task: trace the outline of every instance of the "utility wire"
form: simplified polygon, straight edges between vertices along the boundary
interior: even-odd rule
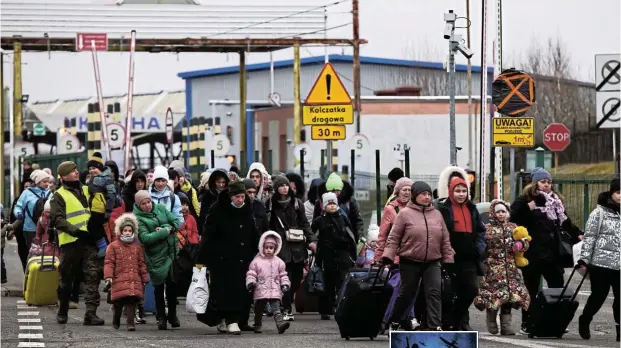
[[[292,34],[277,38],[277,39],[281,39],[297,37],[307,35],[315,34],[323,32],[327,32],[327,31],[347,26],[352,24],[352,22],[348,22],[348,23],[343,24],[327,28],[324,28],[310,32],[296,34]]]
[[[339,77],[352,83],[354,82],[353,80],[346,76],[336,71],[337,75],[339,75]],[[369,88],[365,86],[361,85],[361,88],[365,89],[372,92],[375,92],[375,89]],[[304,47],[303,47],[311,56],[315,56],[314,55],[306,46]],[[310,64],[314,65],[318,65],[321,63],[319,62],[313,62]]]
[[[305,10],[292,13],[288,15],[278,17],[268,20],[251,24],[246,26],[236,28],[223,32],[206,37],[211,38],[218,36],[228,34],[240,30],[244,29],[263,24],[266,24],[275,21],[292,17],[297,15],[314,11],[322,9],[330,6],[334,6],[351,0],[338,0],[321,6],[320,6]]]

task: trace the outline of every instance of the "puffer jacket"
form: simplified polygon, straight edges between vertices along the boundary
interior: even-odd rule
[[[611,201],[610,192],[602,192],[598,198],[598,206],[591,213],[587,221],[580,258],[590,265],[616,270],[620,270],[621,238],[621,223],[619,211],[619,205]]]
[[[387,203],[383,211],[381,219],[377,241],[377,246],[375,250],[375,255],[374,259],[376,262],[380,262],[383,256],[388,236],[393,226],[395,220],[397,216],[399,210],[403,209],[407,205],[396,201],[398,200],[394,200]],[[400,263],[397,255],[394,260],[395,265],[396,264]]]
[[[398,254],[401,263],[414,262],[427,262],[440,260],[444,263],[454,263],[454,252],[451,246],[449,234],[443,218],[440,212],[432,205],[428,207],[423,207],[409,201],[406,207],[401,210],[394,221],[392,229],[389,234],[384,251],[383,257],[393,261]]]
[[[13,214],[19,219],[23,221],[23,232],[36,232],[37,221],[33,221],[34,215],[35,205],[40,198],[51,198],[51,193],[49,189],[43,189],[38,186],[33,186],[22,192],[13,209]]]
[[[273,231],[266,231],[260,238],[258,247],[260,252],[253,260],[250,265],[246,277],[246,285],[252,284],[256,284],[253,295],[253,300],[266,299],[281,299],[282,295],[281,286],[285,285],[290,286],[291,284],[287,275],[286,266],[283,260],[276,256],[280,251],[282,244],[282,240],[279,234]],[[266,257],[263,251],[263,245],[267,236],[275,238],[278,244],[273,257]]]
[[[165,187],[160,191],[157,190],[153,184],[148,190],[151,196],[151,198],[155,206],[156,203],[162,205],[174,215],[179,221],[180,225],[184,223],[184,218],[181,212],[181,205],[180,198],[173,192],[167,187]]]
[[[104,279],[112,279],[111,294],[111,300],[114,301],[127,297],[134,296],[140,299],[144,298],[143,286],[149,282],[149,279],[143,251],[141,247],[135,242],[127,243],[123,242],[118,238],[121,233],[121,226],[129,223],[132,227],[135,238],[137,238],[138,226],[138,222],[135,216],[130,213],[125,213],[116,220],[115,227],[115,234],[117,239],[108,246],[106,253],[104,264]]]

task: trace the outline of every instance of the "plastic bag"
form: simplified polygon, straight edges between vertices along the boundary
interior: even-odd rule
[[[207,278],[207,271],[205,267],[198,269],[197,267],[193,267],[192,283],[190,285],[186,299],[186,308],[189,313],[204,314],[207,308],[209,297],[209,288]]]
[[[315,264],[315,259],[313,258],[310,268],[309,272],[308,272],[304,283],[304,287],[308,295],[319,295],[325,291],[323,270],[320,266]]]
[[[583,241],[581,241],[573,245],[572,249],[574,262],[574,265],[576,265],[578,260],[580,260],[580,256],[582,247],[583,245]],[[578,268],[580,269],[577,269],[577,272],[584,277],[585,273],[586,273],[586,269],[582,268]],[[588,274],[587,277],[588,279]]]

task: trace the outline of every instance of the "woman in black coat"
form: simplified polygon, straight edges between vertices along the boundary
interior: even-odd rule
[[[269,218],[269,229],[275,231],[281,236],[282,242],[281,252],[277,255],[285,262],[288,275],[291,282],[291,288],[283,297],[282,303],[284,316],[282,320],[289,321],[294,320],[292,310],[293,296],[299,288],[303,277],[303,271],[306,259],[308,258],[308,248],[315,249],[316,245],[312,241],[313,236],[310,229],[310,225],[307,220],[303,203],[300,199],[295,197],[295,195],[289,186],[289,180],[283,176],[273,176],[272,181],[275,192],[266,204],[267,213]],[[287,241],[286,229],[302,229],[306,240],[299,242]]]
[[[219,316],[223,321],[218,326],[219,332],[228,332],[232,334],[240,334],[239,320],[249,312],[249,302],[240,300],[248,297],[245,281],[249,265],[257,253],[259,236],[253,217],[253,213],[251,203],[245,192],[245,186],[243,182],[233,182],[223,191],[219,194],[218,199],[211,207],[207,216],[196,263],[206,265],[210,273],[210,301],[214,301]]]
[[[199,197],[199,200],[201,204],[198,221],[199,233],[201,235],[205,232],[207,216],[211,206],[217,201],[220,194],[223,190],[225,190],[230,181],[227,172],[223,169],[215,169],[209,177],[207,186],[205,190],[203,190]]]
[[[130,181],[123,187],[122,194],[122,199],[125,205],[125,212],[132,213],[135,201],[135,195],[138,191],[146,189],[146,174],[137,168],[131,175]]]

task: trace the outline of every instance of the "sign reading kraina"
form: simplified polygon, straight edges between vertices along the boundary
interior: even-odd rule
[[[535,139],[534,134],[534,118],[530,117],[496,117],[492,119],[493,146],[498,147],[533,147]]]
[[[346,127],[343,125],[324,125],[320,126],[311,126],[311,140],[342,140],[346,139]]]
[[[351,97],[345,88],[334,68],[330,63],[326,63],[314,84],[306,99],[303,108],[303,116],[302,121],[304,125],[338,125],[353,124],[354,120],[353,115],[353,109]],[[322,138],[322,140],[338,140],[333,138],[328,139]]]

